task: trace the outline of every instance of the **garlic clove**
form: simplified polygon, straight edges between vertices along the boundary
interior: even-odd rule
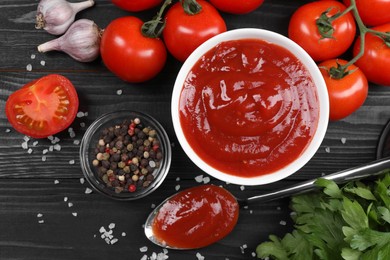
[[[45,29],[49,34],[59,35],[65,33],[69,26],[74,22],[76,14],[81,11],[85,9],[94,5],[94,0],[87,0],[82,2],[74,3],[70,3],[65,0],[41,0],[38,5],[37,10],[36,21],[35,28],[40,29]]]
[[[57,51],[61,51],[66,53],[74,59],[81,62],[89,62],[95,60],[99,56],[100,52],[101,29],[91,20],[87,19],[79,19],[72,24],[66,32],[65,34],[55,39],[42,44],[37,47],[39,52]]]

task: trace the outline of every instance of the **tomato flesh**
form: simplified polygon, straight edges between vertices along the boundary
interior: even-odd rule
[[[49,75],[38,80],[33,81],[27,84],[20,89],[11,94],[6,103],[6,114],[9,121],[16,130],[26,135],[36,138],[43,138],[57,133],[68,127],[73,121],[77,113],[79,102],[75,88],[69,80],[60,75]]]

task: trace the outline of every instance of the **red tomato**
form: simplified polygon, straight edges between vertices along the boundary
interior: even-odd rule
[[[370,33],[366,33],[365,39],[365,43],[364,54],[358,61],[357,59],[356,65],[364,72],[366,76],[369,81],[381,85],[390,86],[390,47],[386,45],[385,41],[381,38]],[[381,26],[373,27],[372,29],[382,32],[390,32],[390,23]],[[356,56],[360,50],[360,36],[356,41],[353,48],[353,55]]]
[[[78,110],[79,102],[76,90],[73,85],[66,77],[54,73],[28,83],[21,88],[10,95],[6,103],[5,109],[7,118],[13,127],[21,133],[34,138],[44,138],[57,133],[67,128],[74,120]]]
[[[133,12],[137,12],[153,8],[154,7],[155,7],[161,3],[162,3],[162,0],[112,0],[113,3],[117,6],[125,10]]]
[[[316,21],[321,15],[321,14],[329,9],[328,17],[337,13],[337,11],[342,11],[346,8],[342,3],[335,1],[318,1],[316,2],[311,2],[300,7],[296,10],[291,18],[288,29],[288,34],[290,38],[304,48],[315,61],[320,61],[335,58],[344,53],[351,45],[354,39],[356,31],[356,27],[353,15],[350,12],[335,20],[332,23],[334,30],[333,34],[331,38],[323,38],[317,28]]]
[[[259,7],[261,6],[264,1],[265,0],[248,0],[244,1],[230,0],[210,0],[211,4],[215,6],[218,10],[228,13],[237,14],[243,14],[251,12],[255,10]]]
[[[348,116],[357,110],[364,102],[368,94],[368,82],[363,72],[359,68],[354,65],[348,66],[347,71],[354,71],[340,79],[332,78],[328,72],[331,67],[337,67],[337,63],[341,65],[346,65],[347,61],[339,59],[333,59],[322,62],[318,65],[325,80],[329,95],[330,109],[330,120],[334,121],[339,120]]]
[[[161,71],[165,64],[167,56],[166,48],[160,38],[150,38],[143,35],[141,29],[143,22],[138,18],[131,16],[127,16],[113,20],[104,31],[101,41],[100,49],[102,60],[108,69],[124,81],[136,83],[146,81],[156,76]]]
[[[358,11],[360,16],[362,20],[366,25],[373,26],[381,25],[390,22],[390,0],[355,0]],[[350,0],[343,0],[344,4],[348,6],[350,5]]]
[[[177,60],[184,61],[197,47],[210,38],[216,35],[226,31],[226,25],[223,19],[215,8],[207,2],[203,0],[199,0],[198,3],[202,6],[202,10],[199,13],[191,15],[186,13],[180,3],[179,1],[169,9],[166,15],[166,25],[163,31],[163,37],[168,50]]]

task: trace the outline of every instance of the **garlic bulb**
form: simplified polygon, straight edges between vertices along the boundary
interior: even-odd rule
[[[79,19],[71,25],[66,33],[58,38],[42,44],[38,46],[38,52],[46,52],[55,50],[65,52],[74,59],[81,62],[89,62],[95,60],[99,56],[100,52],[100,42],[102,30],[92,21],[88,19]]]
[[[74,3],[70,3],[65,0],[41,0],[37,8],[36,23],[35,28],[40,29],[44,29],[49,33],[55,35],[59,35],[65,33],[69,26],[74,22],[76,14],[81,11],[85,9],[94,5],[94,0],[87,0],[82,2]]]

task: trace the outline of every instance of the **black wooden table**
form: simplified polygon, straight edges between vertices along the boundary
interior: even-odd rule
[[[55,37],[45,32],[34,28],[34,19],[38,0],[0,0],[0,259],[153,259],[153,254],[164,253],[171,259],[196,259],[202,256],[206,259],[243,259],[254,258],[256,246],[267,239],[269,233],[281,235],[292,230],[288,198],[250,207],[241,210],[238,224],[233,232],[220,242],[203,249],[188,251],[165,251],[146,240],[143,231],[143,223],[154,206],[178,190],[197,185],[208,176],[197,168],[184,154],[175,136],[170,115],[170,101],[173,84],[181,63],[170,57],[163,71],[153,80],[140,84],[131,84],[123,82],[107,70],[100,59],[88,64],[76,62],[63,53],[56,52],[44,54],[38,53],[36,46]],[[79,158],[79,143],[86,129],[94,119],[107,112],[125,108],[145,111],[159,120],[166,129],[171,140],[173,149],[172,166],[167,178],[159,189],[146,198],[131,202],[116,202],[90,190],[82,175]],[[291,177],[273,184],[253,187],[243,187],[223,183],[211,178],[210,183],[221,184],[237,196],[246,197],[369,162],[375,159],[376,144],[382,128],[390,117],[390,88],[371,84],[367,101],[356,113],[341,121],[330,123],[325,139],[314,158],[300,171]],[[4,108],[9,95],[26,83],[50,73],[59,73],[69,78],[77,88],[80,100],[79,115],[71,126],[73,131],[62,131],[53,142],[47,139],[29,140],[14,130],[6,119]],[[286,35],[289,18],[297,7],[309,1],[267,0],[258,10],[246,15],[234,15],[222,14],[229,29],[249,27],[269,29]],[[93,19],[102,29],[115,18],[131,14],[112,5],[109,0],[97,0],[95,6],[80,13],[77,18]],[[145,20],[151,19],[157,10],[133,14]],[[101,237],[110,232],[112,236],[107,241]]]

